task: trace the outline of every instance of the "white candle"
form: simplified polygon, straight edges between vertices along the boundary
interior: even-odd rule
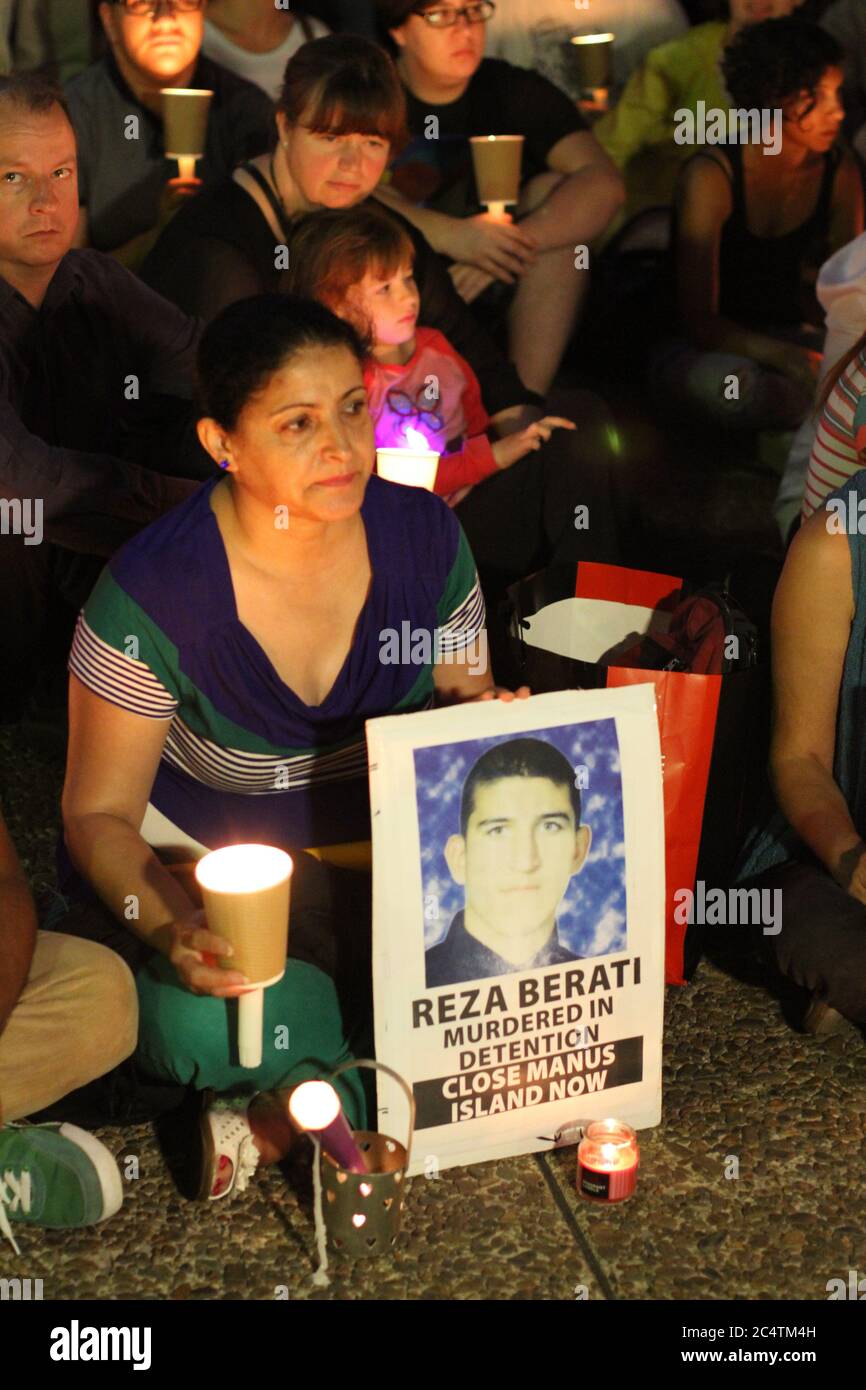
[[[440,454],[429,448],[425,436],[410,426],[404,431],[410,447],[377,449],[377,472],[381,478],[407,486],[417,486],[433,492]]]
[[[283,850],[267,845],[233,845],[212,852],[197,863],[196,877],[202,892],[208,930],[232,944],[235,954],[220,961],[224,968],[234,969],[245,975],[253,988],[238,997],[238,1046],[240,1066],[253,1069],[261,1065],[264,989],[282,979],[286,960],[292,860]]]
[[[195,172],[195,168],[197,160],[197,156],[193,155],[180,155],[177,160],[179,168],[179,178],[183,181],[193,181],[196,177]]]
[[[475,172],[479,203],[487,207],[490,215],[501,221],[504,216],[507,205],[517,203],[520,195],[521,174],[524,137],[517,135],[491,135],[471,137],[470,142]]]
[[[581,88],[585,91],[609,87],[612,80],[612,59],[615,34],[609,32],[577,35],[570,40]]]
[[[308,1081],[296,1086],[289,1099],[289,1112],[298,1129],[318,1137],[325,1152],[329,1154],[340,1167],[352,1172],[367,1172],[367,1165],[343,1113],[338,1094],[328,1082]]]

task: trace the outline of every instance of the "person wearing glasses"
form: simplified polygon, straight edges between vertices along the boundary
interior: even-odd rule
[[[262,90],[201,54],[206,0],[103,0],[98,11],[111,51],[67,84],[66,95],[78,137],[81,216],[75,244],[110,252],[131,269],[137,269],[161,229],[183,199],[200,186],[225,178],[240,161],[266,150],[272,142],[272,108]],[[165,158],[159,89],[165,87],[205,88],[214,91],[204,155],[196,167],[196,182],[168,184],[178,173],[175,162]]]
[[[418,4],[416,0],[377,0],[378,19],[397,49],[397,65],[406,90],[411,143],[391,167],[391,181],[378,192],[381,198],[412,221],[450,264],[457,291],[486,318],[505,316],[511,357],[525,383],[543,396],[551,388],[589,283],[584,269],[577,267],[576,247],[591,247],[617,212],[625,195],[621,178],[569,97],[540,75],[485,56],[486,25],[496,10],[491,0],[468,4],[438,3]],[[525,141],[521,197],[513,223],[492,220],[478,205],[469,137],[491,134],[523,135]]]

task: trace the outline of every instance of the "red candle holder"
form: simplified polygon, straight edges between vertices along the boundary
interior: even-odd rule
[[[639,1159],[639,1148],[635,1132],[629,1125],[614,1119],[590,1122],[578,1147],[577,1168],[577,1190],[590,1200],[608,1203],[624,1200],[632,1196],[636,1188]]]

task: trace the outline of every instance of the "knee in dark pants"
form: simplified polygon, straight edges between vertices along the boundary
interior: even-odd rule
[[[850,1020],[862,1026],[866,1025],[866,907],[843,890],[822,867],[806,863],[789,863],[767,871],[751,881],[755,887],[781,891],[781,924],[778,933],[763,938],[764,944],[782,975],[828,1004]]]

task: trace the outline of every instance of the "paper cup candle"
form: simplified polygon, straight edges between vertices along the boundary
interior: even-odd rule
[[[263,845],[234,845],[209,853],[196,865],[196,878],[201,889],[208,929],[234,946],[234,955],[219,960],[222,967],[242,972],[254,988],[238,998],[238,1044],[240,1065],[251,1069],[261,1065],[264,989],[282,979],[286,964],[292,861],[288,854],[275,847]]]
[[[367,1166],[343,1113],[337,1092],[329,1083],[321,1081],[303,1082],[294,1089],[289,1099],[289,1111],[293,1121],[298,1129],[318,1139],[324,1152],[341,1168],[352,1173],[367,1173]]]
[[[609,89],[613,79],[613,46],[615,35],[609,32],[577,35],[570,40],[571,48],[579,86],[585,95],[591,96],[600,89]]]
[[[195,161],[204,155],[210,106],[214,95],[212,90],[200,89],[166,88],[161,90],[163,112],[165,153],[167,157],[178,160],[180,179],[191,180],[195,177]]]
[[[377,472],[380,477],[408,486],[417,486],[433,492],[440,454],[430,448],[426,437],[419,431],[410,426],[405,431],[407,447],[382,448],[377,450]]]
[[[598,1201],[615,1202],[629,1197],[635,1192],[639,1159],[639,1151],[636,1133],[630,1126],[614,1118],[589,1123],[578,1148],[577,1188],[581,1194]]]
[[[509,220],[506,208],[508,204],[517,204],[519,197],[524,136],[516,135],[492,135],[470,138],[475,171],[479,202],[487,207],[489,214],[499,220]]]

